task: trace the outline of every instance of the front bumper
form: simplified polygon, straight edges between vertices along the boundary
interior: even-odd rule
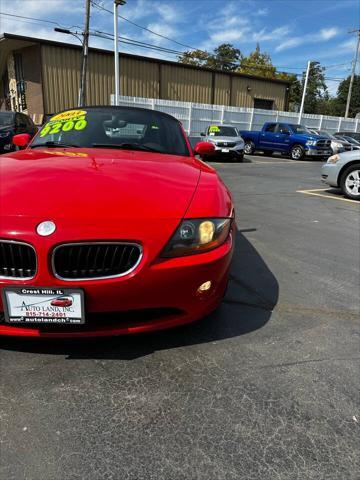
[[[321,170],[322,182],[334,187],[338,187],[338,180],[339,172],[341,168],[341,164],[340,167],[337,163],[335,164],[327,163],[323,165]]]
[[[305,151],[305,155],[309,156],[320,157],[330,157],[333,153],[332,149],[324,149],[310,148],[310,147],[306,150]]]
[[[215,153],[218,155],[236,155],[240,156],[244,154],[244,144],[239,144],[234,147],[219,146],[215,145]]]
[[[235,223],[226,242],[215,250],[201,254],[171,259],[160,259],[150,262],[146,255],[135,270],[125,276],[111,279],[84,281],[85,282],[62,281],[51,275],[49,271],[45,272],[40,270],[34,279],[25,281],[0,280],[0,287],[9,286],[31,286],[81,288],[84,292],[87,323],[81,326],[57,325],[12,325],[0,320],[0,335],[54,338],[106,336],[146,332],[164,329],[192,322],[205,316],[217,307],[225,292],[234,245]],[[199,285],[210,280],[213,286],[208,292],[198,293]],[[0,304],[0,311],[4,310],[2,304]]]

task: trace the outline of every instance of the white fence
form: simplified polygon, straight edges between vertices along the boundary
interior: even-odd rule
[[[301,122],[299,122],[299,114],[292,112],[274,111],[249,108],[235,107],[193,103],[125,96],[119,96],[119,105],[143,107],[161,111],[169,114],[180,120],[189,136],[199,136],[210,123],[221,124],[231,124],[238,127],[241,130],[260,130],[264,122],[271,121],[287,122],[292,123],[300,123],[314,129],[327,131],[331,133],[344,130],[356,132],[360,131],[360,124],[359,119],[346,119],[343,117],[338,117],[308,114],[303,114]],[[114,95],[111,95],[111,104],[114,105]]]

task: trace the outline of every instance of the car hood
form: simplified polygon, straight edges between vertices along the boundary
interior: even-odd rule
[[[182,218],[188,207],[196,189],[201,171],[197,160],[192,157],[184,157],[135,151],[100,149],[47,149],[28,149],[0,157],[0,177],[1,181],[0,198],[1,216],[34,217],[42,220],[63,218],[76,220],[107,219],[115,220],[136,219]]]
[[[355,160],[360,160],[360,150],[353,150],[351,151],[343,152],[339,154],[337,155],[339,155],[342,162],[347,162]]]
[[[331,139],[321,135],[302,134],[294,133],[293,136],[296,136],[297,139],[305,141],[317,141],[321,140],[330,141]]]
[[[208,140],[219,142],[238,142],[242,141],[242,139],[239,135],[239,137],[219,136],[210,136],[209,135]]]

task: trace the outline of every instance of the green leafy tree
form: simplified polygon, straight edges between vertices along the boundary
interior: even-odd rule
[[[309,76],[305,99],[304,109],[304,113],[319,113],[318,109],[318,105],[325,101],[329,100],[329,95],[327,87],[325,80],[325,68],[321,66],[319,62],[313,62],[310,67]],[[303,72],[301,84],[301,94],[304,87],[306,72]]]
[[[233,46],[233,45],[228,43],[224,43],[215,48],[213,53],[210,58],[207,66],[216,69],[226,71],[234,71],[238,69],[242,56],[241,51]]]
[[[349,116],[354,118],[356,114],[360,112],[360,75],[355,75],[353,83],[349,109]],[[350,82],[350,76],[349,76],[339,84],[336,97],[339,110],[340,110],[340,115],[344,115],[345,111]]]
[[[192,65],[206,67],[226,71],[233,71],[237,69],[242,56],[240,50],[228,43],[224,43],[215,48],[213,54],[206,51],[199,50],[187,51],[183,52],[178,58],[180,63],[183,63]]]
[[[183,52],[178,58],[179,62],[185,64],[205,67],[203,66],[208,66],[209,61],[212,56],[209,52],[197,49],[198,50],[187,51]]]
[[[276,67],[272,63],[269,53],[261,52],[259,44],[256,44],[256,49],[247,56],[242,58],[239,67],[237,71],[243,73],[260,76],[268,78],[276,78]]]

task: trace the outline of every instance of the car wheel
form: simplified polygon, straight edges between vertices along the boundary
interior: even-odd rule
[[[340,180],[340,186],[343,193],[348,198],[356,200],[360,200],[360,164],[356,164],[348,167],[343,173]]]
[[[244,153],[248,155],[249,155],[253,154],[255,150],[255,146],[253,142],[251,141],[246,141],[244,147]]]
[[[291,158],[294,160],[302,160],[305,154],[304,148],[300,145],[294,145],[291,150]]]
[[[242,152],[243,153],[235,154],[232,158],[232,160],[235,162],[240,162],[240,163],[244,161],[244,153]]]

